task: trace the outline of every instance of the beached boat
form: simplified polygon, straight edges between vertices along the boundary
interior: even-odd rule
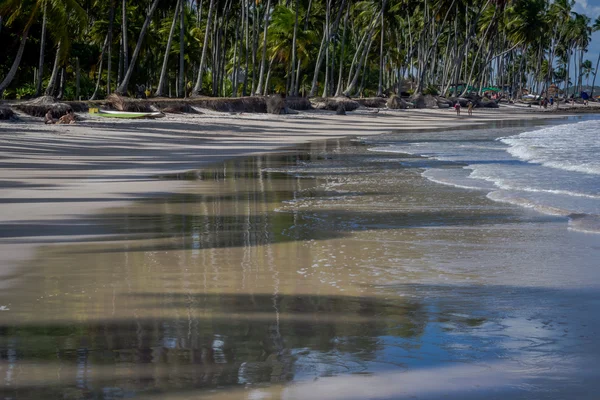
[[[135,119],[146,118],[160,118],[165,116],[162,112],[128,112],[124,111],[102,110],[98,110],[95,112],[91,112],[99,116],[113,118]]]

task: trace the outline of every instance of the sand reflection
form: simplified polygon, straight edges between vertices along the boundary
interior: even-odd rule
[[[479,301],[490,293],[475,293],[472,286],[482,279],[477,270],[451,261],[463,253],[474,254],[505,236],[506,230],[485,229],[485,236],[477,228],[500,223],[505,227],[519,222],[507,207],[485,208],[488,199],[463,195],[470,205],[482,208],[475,216],[471,207],[446,208],[457,191],[431,190],[414,169],[388,170],[385,164],[358,167],[364,180],[356,183],[357,171],[327,155],[353,151],[353,147],[334,143],[313,145],[309,151],[235,161],[189,175],[162,179],[187,179],[182,193],[162,193],[126,208],[114,208],[78,223],[96,237],[41,247],[36,258],[20,270],[16,286],[0,294],[0,304],[8,304],[11,310],[0,313],[0,395],[9,398],[174,398],[297,398],[306,398],[314,378],[323,379],[316,387],[327,398],[340,398],[332,378],[343,374],[344,398],[361,391],[365,374],[375,374],[382,397],[417,393],[417,389],[397,391],[397,375],[415,368],[443,367],[445,361],[475,362],[485,354],[508,355],[507,348],[488,338],[505,330],[496,311]],[[434,372],[403,375],[403,380],[423,383],[440,374]],[[507,383],[507,379],[485,377],[485,390]],[[475,370],[446,370],[449,377],[480,373],[479,366]],[[432,243],[449,257],[432,261]],[[433,281],[449,281],[456,287],[432,286]],[[542,217],[531,217],[534,223],[549,222]],[[452,389],[442,384],[435,395]],[[457,246],[455,235],[459,229],[463,238]],[[310,174],[299,171],[310,163]],[[432,193],[439,197],[426,203]],[[291,381],[305,383],[289,387]]]

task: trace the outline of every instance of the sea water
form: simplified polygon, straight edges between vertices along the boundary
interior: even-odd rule
[[[523,128],[517,127],[497,131],[493,129],[459,130],[434,134],[390,135],[380,143],[373,141],[372,151],[411,154],[425,157],[423,176],[435,182],[473,190],[483,190],[489,192],[487,197],[496,201],[519,205],[550,215],[564,216],[571,230],[600,234],[600,119],[592,117],[582,121],[564,121],[558,125]]]

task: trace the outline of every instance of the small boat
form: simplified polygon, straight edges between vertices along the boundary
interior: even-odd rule
[[[89,110],[93,113],[99,116],[113,118],[133,119],[148,118],[160,118],[166,116],[161,112],[131,112],[121,111],[105,110],[99,109],[101,110]]]

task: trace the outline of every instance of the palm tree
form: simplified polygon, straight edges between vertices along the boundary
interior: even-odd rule
[[[263,80],[265,72],[265,66],[267,51],[267,36],[270,17],[271,0],[267,0],[267,2],[264,13],[263,38],[262,53],[261,64],[260,62],[259,82],[255,94],[257,95],[261,95],[263,91]]]
[[[192,94],[195,96],[199,96],[202,90],[203,76],[204,67],[206,59],[207,49],[210,30],[210,26],[215,5],[215,0],[210,1],[208,16],[207,17],[206,28],[205,32],[203,45],[202,50],[202,55],[200,61],[199,69],[197,78],[196,83],[193,89]]]
[[[594,75],[593,81],[592,84],[591,97],[593,97],[594,93],[596,77],[598,72],[598,69],[600,65],[600,51],[599,53],[595,70],[593,75]],[[597,17],[595,21],[592,28],[594,32],[596,32],[600,31],[600,17]]]
[[[165,83],[167,72],[168,57],[171,50],[172,41],[174,34],[176,25],[178,21],[178,15],[180,11],[180,6],[181,0],[178,0],[174,10],[174,14],[167,42],[165,49],[164,57],[159,81],[156,92],[156,96],[160,97],[164,96],[164,91]]]
[[[581,75],[587,79],[586,83],[589,87],[589,78],[590,74],[594,73],[593,65],[591,61],[589,60],[585,60],[581,65]]]
[[[13,80],[19,67],[27,41],[30,29],[35,20],[36,12],[35,8],[40,6],[35,4],[23,3],[22,0],[10,0],[1,5],[0,6],[0,16],[4,17],[9,16],[5,19],[7,27],[12,25],[17,21],[23,18],[27,18],[21,31],[21,38],[19,47],[17,53],[10,69],[5,77],[0,84],[0,97],[2,97],[3,93]],[[33,7],[33,10],[32,10],[28,7]]]
[[[126,73],[120,85],[117,89],[116,92],[121,95],[126,94],[128,85],[133,73],[137,59],[141,50],[141,47],[145,36],[151,21],[152,16],[157,7],[160,0],[154,0],[149,10],[145,21],[139,36],[138,41]]]

